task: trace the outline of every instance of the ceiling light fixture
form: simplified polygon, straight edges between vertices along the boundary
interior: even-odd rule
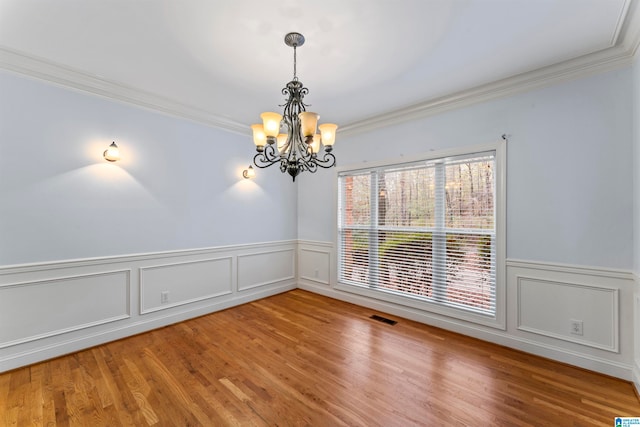
[[[319,114],[305,111],[308,105],[303,102],[304,96],[308,93],[308,89],[298,80],[296,66],[296,48],[303,45],[305,41],[304,35],[293,32],[287,34],[284,40],[286,45],[294,48],[293,78],[282,90],[282,94],[288,96],[286,103],[279,106],[284,107],[283,115],[272,112],[267,112],[260,114],[264,123],[252,125],[254,143],[257,151],[253,161],[258,168],[265,168],[279,163],[281,172],[290,174],[294,182],[297,175],[304,171],[315,173],[319,167],[328,168],[335,166],[336,159],[332,152],[337,125],[333,124],[322,124],[317,126]],[[321,133],[316,134],[316,126]]]

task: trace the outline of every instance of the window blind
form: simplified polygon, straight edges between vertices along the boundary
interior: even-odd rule
[[[338,220],[339,248],[339,281],[344,284],[364,287],[494,316],[496,308],[496,291],[495,260],[496,248],[495,199],[495,151],[409,164],[375,168],[363,171],[344,172],[339,175],[339,216]]]

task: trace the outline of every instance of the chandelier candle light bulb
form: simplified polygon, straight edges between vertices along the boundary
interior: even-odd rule
[[[257,153],[254,157],[253,163],[256,167],[263,168],[278,164],[281,171],[289,173],[295,182],[295,177],[304,171],[315,173],[318,168],[329,168],[335,166],[336,159],[332,153],[337,125],[333,124],[324,124],[318,125],[319,113],[306,111],[307,104],[302,101],[308,91],[298,79],[296,72],[296,48],[302,46],[306,40],[301,34],[293,32],[285,35],[285,44],[294,49],[294,69],[293,78],[281,92],[288,97],[283,105],[284,109],[283,114],[272,112],[261,113],[262,124],[255,124],[251,126],[253,133],[253,138]]]

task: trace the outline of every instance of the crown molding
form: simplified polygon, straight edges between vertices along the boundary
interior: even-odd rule
[[[621,9],[621,13],[609,47],[596,52],[478,86],[441,97],[429,100],[390,112],[345,125],[339,129],[340,135],[345,136],[353,135],[426,117],[450,110],[461,108],[482,102],[517,94],[563,82],[618,69],[631,64],[640,44],[640,14],[637,9],[639,0],[627,0]]]
[[[624,18],[620,26],[620,34],[618,34],[617,42],[633,57],[637,54],[638,48],[640,45],[640,14],[638,11],[638,0],[628,0]]]
[[[574,79],[617,69],[631,64],[640,46],[640,14],[637,9],[639,0],[627,0],[621,9],[620,18],[612,37],[611,46],[600,51],[475,87],[368,118],[340,126],[338,133],[344,136],[353,135],[409,121],[495,99],[520,93]],[[250,129],[248,125],[229,120],[199,109],[132,87],[21,52],[0,46],[0,68],[50,82],[59,85],[173,116],[243,135],[250,135]]]
[[[340,127],[340,134],[345,136],[366,132],[383,127],[390,126],[487,101],[512,95],[598,73],[614,70],[631,64],[632,56],[626,51],[619,47],[613,47],[602,51],[572,60],[524,73],[455,93],[416,104],[381,115],[372,117]]]
[[[249,126],[216,116],[203,110],[188,106],[167,98],[75,69],[41,58],[0,46],[0,68],[17,73],[50,82],[64,87],[86,92],[106,98],[138,106],[150,110],[172,116],[186,119],[213,127],[244,135],[250,135]]]

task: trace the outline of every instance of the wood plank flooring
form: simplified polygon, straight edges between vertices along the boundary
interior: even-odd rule
[[[613,426],[615,416],[640,416],[640,404],[630,383],[363,308],[300,290],[296,290],[0,375],[0,426],[269,426]],[[399,321],[394,326],[369,319],[375,313]]]

